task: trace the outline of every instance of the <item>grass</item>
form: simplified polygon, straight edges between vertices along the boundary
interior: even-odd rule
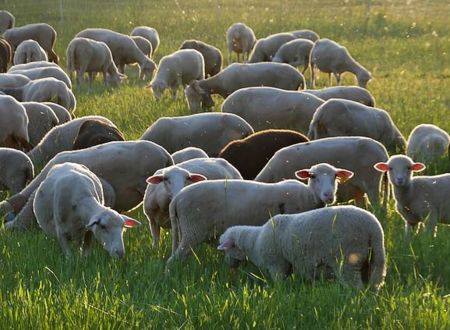
[[[16,328],[106,328],[297,328],[314,329],[335,328],[450,329],[450,228],[440,225],[436,239],[422,233],[409,242],[403,241],[403,223],[391,202],[387,215],[379,218],[385,230],[388,265],[386,284],[377,297],[369,292],[356,292],[335,282],[305,283],[296,278],[280,283],[274,283],[249,263],[235,272],[223,265],[222,256],[206,245],[197,252],[198,259],[193,258],[168,276],[164,275],[165,261],[170,254],[170,233],[163,234],[161,250],[152,250],[149,230],[146,226],[125,233],[127,256],[125,261],[112,260],[98,245],[89,259],[77,256],[67,260],[63,256],[56,241],[37,230],[24,233],[0,231],[0,325],[1,329]],[[187,1],[109,0],[93,1],[5,0],[2,7],[16,14],[17,25],[42,21],[50,23],[58,30],[57,51],[65,64],[64,54],[67,44],[78,31],[88,27],[107,27],[126,33],[137,25],[149,25],[158,29],[162,42],[155,59],[176,49],[185,38],[197,38],[214,44],[225,51],[225,30],[232,22],[243,21],[252,26],[258,37],[281,31],[308,28],[347,46],[353,55],[372,71],[375,78],[369,85],[379,107],[386,109],[405,136],[419,123],[433,123],[450,132],[450,38],[448,20],[450,9],[447,1],[371,1],[371,9],[367,12],[367,1],[313,1],[293,0],[281,1],[195,0]],[[111,118],[130,139],[138,138],[157,117],[189,114],[185,100],[172,102],[169,96],[159,103],[155,102],[143,83],[136,80],[135,71],[128,70],[128,82],[117,90],[106,90],[99,80],[91,93],[84,90],[77,94],[78,104],[77,115],[98,114]],[[146,224],[144,213],[139,209],[131,213]],[[351,75],[344,75],[344,84],[355,82]],[[323,74],[319,84],[324,85],[327,80]],[[61,21],[60,2],[63,8]]]

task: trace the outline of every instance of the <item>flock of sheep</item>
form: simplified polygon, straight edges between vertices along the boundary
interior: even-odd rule
[[[105,29],[87,29],[79,32],[67,47],[67,70],[76,73],[76,82],[80,87],[87,72],[90,84],[100,71],[107,85],[118,86],[125,77],[123,66],[138,63],[141,78],[151,80],[149,86],[158,100],[168,88],[175,100],[179,89],[183,88],[192,115],[158,118],[137,141],[125,141],[122,133],[109,119],[99,116],[89,116],[73,119],[76,103],[70,78],[58,64],[58,55],[53,51],[57,33],[50,25],[43,23],[14,27],[14,17],[6,11],[0,11],[0,27],[3,37],[0,41],[0,86],[0,136],[1,188],[10,192],[10,198],[0,203],[0,215],[6,216],[5,229],[29,228],[38,224],[46,234],[55,235],[65,255],[71,255],[70,240],[88,254],[94,236],[113,257],[124,257],[123,230],[138,225],[138,221],[120,213],[142,204],[149,222],[154,248],[158,248],[161,228],[172,229],[172,255],[166,264],[169,272],[174,262],[187,258],[201,243],[220,237],[218,248],[232,267],[247,258],[276,279],[295,273],[306,279],[337,276],[358,289],[369,285],[375,291],[383,284],[386,271],[383,229],[376,217],[362,208],[387,208],[390,180],[397,208],[409,232],[422,222],[434,233],[439,222],[449,223],[450,209],[445,197],[450,193],[450,174],[412,177],[412,174],[437,161],[449,151],[449,135],[434,125],[419,125],[412,132],[407,142],[386,111],[376,108],[374,99],[366,87],[372,75],[348,53],[346,48],[309,30],[279,33],[257,40],[251,28],[241,23],[233,24],[226,33],[229,65],[224,69],[220,50],[199,40],[187,40],[172,54],[162,57],[158,65],[151,58],[158,48],[160,40],[156,29],[142,26],[133,30],[130,36]],[[313,88],[316,69],[334,75],[339,85],[342,72],[353,72],[360,86],[337,86],[319,90],[307,88],[303,74],[309,68]],[[207,112],[214,104],[214,93],[225,98],[220,112]],[[329,206],[337,200],[344,203],[353,199],[357,206]],[[245,63],[231,63],[232,52],[243,56]],[[34,168],[43,169],[35,176]]]

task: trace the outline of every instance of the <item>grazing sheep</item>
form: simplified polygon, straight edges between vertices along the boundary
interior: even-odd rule
[[[376,206],[380,205],[379,200],[382,175],[373,168],[373,164],[380,162],[387,161],[388,155],[384,146],[380,143],[372,139],[364,137],[337,137],[318,140],[305,143],[301,143],[278,150],[254,180],[261,182],[277,182],[286,179],[295,178],[295,171],[299,168],[306,168],[321,162],[325,162],[335,166],[343,167],[355,173],[354,177],[349,183],[344,186],[340,186],[338,192],[338,201],[345,201],[355,199],[356,205],[361,205],[365,204],[365,195],[366,193],[372,206]],[[387,182],[383,179],[384,187],[384,196],[383,205],[386,206],[387,200]]]
[[[37,41],[30,39],[21,42],[16,48],[13,60],[14,65],[27,63],[37,61],[48,61],[48,57],[44,50]]]
[[[0,37],[0,73],[4,73],[7,72],[9,64],[11,63],[12,59],[12,50],[10,44],[4,39]]]
[[[21,87],[27,84],[30,80],[29,78],[25,76],[20,74],[8,73],[0,73],[0,89],[7,88],[16,88]]]
[[[160,99],[165,89],[170,88],[172,93],[172,97],[175,101],[178,88],[181,86],[186,86],[190,81],[195,80],[204,79],[205,75],[205,66],[203,56],[199,51],[192,49],[182,49],[184,50],[179,50],[169,55],[164,56],[160,61],[155,77],[150,83],[148,87],[151,88],[156,99]]]
[[[243,64],[234,63],[223,70],[216,75],[207,79],[198,81],[193,80],[185,90],[185,93],[191,112],[199,112],[201,108],[209,108],[215,106],[211,96],[213,94],[218,94],[225,98],[235,91],[247,87],[259,87],[263,86],[274,87],[289,90],[296,90],[305,88],[305,80],[302,74],[290,65],[278,63],[265,63]]]
[[[75,37],[83,37],[106,43],[111,51],[113,59],[120,73],[124,73],[124,66],[127,64],[138,63],[140,70],[140,77],[150,80],[157,65],[148,57],[144,55],[133,40],[129,36],[107,29],[94,28],[92,29],[86,29],[78,33]]]
[[[351,206],[338,206],[314,210],[298,214],[282,215],[277,215],[261,226],[235,226],[228,228],[220,238],[218,249],[225,252],[225,260],[234,268],[247,257],[258,267],[269,272],[273,280],[280,280],[293,273],[304,279],[311,280],[333,277],[339,279],[357,289],[362,289],[368,284],[376,293],[383,284],[386,273],[386,260],[384,244],[384,232],[377,218],[367,211]]]
[[[15,18],[13,14],[12,14],[8,11],[4,10],[0,10],[0,34],[2,34],[7,30],[13,28],[15,25]]]
[[[52,102],[43,102],[41,103],[51,108],[57,117],[59,121],[59,125],[60,125],[69,121],[72,120],[72,117],[70,113],[67,109],[60,105]]]
[[[398,128],[394,124],[389,114],[384,110],[366,106],[353,101],[341,99],[330,99],[320,106],[314,114],[309,128],[308,137],[311,139],[319,139],[327,137],[346,136],[366,136],[383,143],[389,153],[404,152],[406,144],[405,140]]]
[[[69,77],[60,67],[52,66],[46,66],[44,67],[40,67],[32,68],[21,70],[14,70],[14,74],[20,74],[25,76],[31,79],[31,80],[35,80],[45,78],[54,78],[63,82],[66,84],[67,88],[71,89],[72,85]]]
[[[103,75],[105,85],[109,84],[115,87],[117,87],[125,76],[120,73],[119,72],[113,60],[111,52],[106,43],[81,37],[77,37],[72,40],[67,47],[66,54],[68,71],[71,73],[76,70],[76,77],[78,86],[80,87],[82,82],[84,73],[87,72],[89,75],[89,87],[91,87],[92,81],[96,73],[100,71]]]
[[[153,51],[151,42],[147,39],[143,37],[139,36],[131,36],[132,40],[135,42],[139,49],[143,52],[145,56],[150,57],[152,56]]]
[[[302,75],[309,68],[310,64],[310,54],[314,43],[310,40],[299,38],[300,39],[295,39],[284,44],[277,51],[272,59],[272,62],[285,63],[289,64],[295,67],[303,66]]]
[[[22,104],[25,108],[29,120],[28,129],[31,146],[36,146],[42,139],[46,134],[49,131],[55,126],[59,124],[58,118],[50,107],[38,102],[22,102]]]
[[[159,47],[160,41],[159,35],[156,29],[150,27],[144,26],[141,26],[134,28],[130,35],[133,36],[140,36],[145,38],[151,43],[152,47],[152,51],[151,56],[153,56],[156,51]]]
[[[13,65],[8,71],[8,73],[15,73],[15,71],[29,70],[30,69],[46,67],[54,67],[59,68],[61,67],[57,64],[51,62],[45,61],[36,61],[34,62],[29,62],[29,63]]]
[[[266,222],[269,217],[278,214],[289,214],[302,212],[313,209],[323,207],[334,202],[337,185],[336,179],[345,180],[351,178],[352,172],[325,164],[319,164],[307,169],[298,171],[297,176],[301,179],[309,179],[308,186],[292,179],[273,184],[266,184],[252,181],[236,180],[221,180],[200,182],[187,187],[175,196],[169,207],[169,211],[172,228],[172,254],[167,263],[169,265],[177,259],[184,259],[201,243],[221,234],[228,228],[235,225],[261,225]]]
[[[306,89],[302,91],[314,95],[322,100],[326,101],[332,98],[339,99],[344,99],[353,101],[358,102],[366,106],[375,107],[375,100],[371,93],[367,89],[356,86],[333,86],[335,87],[330,87],[316,90]]]
[[[125,253],[123,238],[124,228],[132,228],[141,223],[104,206],[104,196],[101,183],[98,177],[83,165],[72,163],[64,163],[53,167],[38,188],[33,203],[33,208],[38,224],[46,234],[56,236],[65,256],[71,256],[69,241],[74,241],[78,246],[82,245],[84,254],[89,254],[93,235],[112,257],[123,258]]]
[[[249,63],[254,63],[266,61],[271,61],[278,50],[281,46],[290,41],[291,41],[297,38],[291,33],[278,33],[269,36],[265,38],[258,39],[254,47],[249,59]]]
[[[100,179],[105,192],[105,198],[114,202],[107,205],[119,212],[127,211],[135,207],[142,202],[146,186],[146,179],[159,169],[173,164],[170,154],[160,146],[147,141],[120,141],[118,142],[111,142],[85,149],[61,152],[55,156],[31,182],[19,193],[0,203],[0,216],[10,212],[17,214],[15,219],[5,224],[7,229],[21,228],[26,230],[34,225],[34,216],[32,210],[32,205],[36,189],[46,177],[49,171],[54,165],[71,162],[84,165],[97,175]],[[113,195],[107,196],[106,191]]]
[[[233,141],[226,145],[217,156],[225,159],[238,169],[245,180],[253,180],[258,174],[278,149],[295,144],[309,141],[307,137],[297,132],[288,130],[275,130],[271,129],[257,132],[243,139]]]
[[[437,126],[429,124],[420,124],[413,129],[408,139],[406,154],[414,160],[427,163],[431,163],[446,155],[450,146],[450,138],[449,134]]]
[[[240,62],[240,54],[243,54],[243,62],[247,61],[252,50],[256,42],[256,38],[254,32],[250,27],[243,23],[233,23],[227,30],[226,35],[226,39],[228,54],[228,64],[231,65],[231,56],[232,52],[236,52],[237,56],[237,62]]]
[[[316,109],[324,103],[321,99],[306,93],[294,91],[288,91],[276,88],[266,87],[251,87],[239,89],[226,98],[222,105],[221,111],[227,113],[233,113],[241,117],[245,120],[257,131],[274,128],[283,129],[291,129],[306,134]]]
[[[427,230],[436,234],[436,227],[438,223],[450,224],[450,205],[448,202],[448,197],[450,193],[450,174],[431,176],[412,177],[412,172],[419,172],[425,169],[425,165],[421,163],[415,162],[407,156],[403,155],[395,155],[390,157],[387,162],[380,162],[375,164],[374,168],[383,173],[387,172],[388,176],[393,188],[397,211],[403,218],[405,222],[405,231],[408,236],[419,222],[425,221]]]
[[[28,128],[29,120],[24,106],[12,97],[8,95],[0,95],[0,147],[8,147],[27,151],[31,149]]]
[[[329,74],[329,85],[331,85],[331,72],[335,77],[338,85],[340,84],[341,74],[348,71],[354,73],[356,76],[360,87],[366,88],[367,84],[372,78],[371,73],[355,60],[350,54],[346,48],[331,40],[325,38],[316,41],[311,53],[311,58],[312,86],[315,87],[315,66],[321,71]]]
[[[11,194],[15,194],[21,191],[25,187],[27,183],[33,179],[34,173],[34,167],[29,157],[21,151],[9,148],[0,148],[0,163],[1,167],[0,176],[0,190],[7,191]]]
[[[222,63],[222,55],[219,49],[213,46],[198,40],[185,40],[180,47],[180,49],[194,49],[200,52],[204,58],[205,70],[205,77],[208,76],[212,77],[221,71]]]
[[[153,240],[153,247],[159,247],[160,232],[160,228],[170,228],[169,209],[169,205],[172,199],[185,187],[191,184],[205,180],[230,179],[242,179],[242,177],[236,169],[224,159],[203,158],[201,159],[194,159],[156,171],[155,174],[147,179],[148,184],[144,197],[143,208],[149,222],[151,232]]]
[[[184,162],[188,160],[199,158],[208,158],[208,156],[202,149],[194,147],[189,147],[182,149],[171,154],[174,164],[178,164]]]
[[[57,34],[54,28],[48,24],[44,23],[37,23],[33,24],[30,24],[19,27],[11,28],[5,32],[3,36],[10,44],[13,49],[17,48],[21,42],[30,39],[37,41],[42,48],[46,51],[48,55],[48,59],[52,62],[58,63],[59,58],[54,51],[53,48],[56,41]]]
[[[168,152],[172,153],[190,146],[197,147],[205,151],[211,157],[217,156],[222,148],[231,141],[246,137],[254,132],[251,126],[243,119],[233,114],[217,113],[202,113],[193,115],[174,117],[161,117],[150,126],[145,132],[140,139],[154,142],[165,148]]]
[[[300,38],[309,40],[313,42],[315,42],[320,39],[319,35],[315,32],[311,30],[305,29],[301,29],[303,30],[297,30],[288,32],[288,33],[293,34],[296,38]]]

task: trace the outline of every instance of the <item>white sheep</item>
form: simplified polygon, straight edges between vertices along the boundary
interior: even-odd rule
[[[303,66],[302,72],[303,75],[310,66],[310,54],[314,44],[313,42],[307,39],[298,38],[290,41],[282,45],[275,54],[272,59],[272,62],[286,63],[296,67]]]
[[[174,164],[178,164],[188,160],[199,158],[208,158],[208,156],[205,151],[199,148],[195,147],[188,147],[183,149],[182,149],[173,153],[172,154],[171,156],[174,162]]]
[[[431,163],[448,154],[448,151],[450,142],[450,138],[449,134],[437,126],[429,124],[420,124],[413,129],[408,139],[406,154],[411,158],[417,161],[421,161],[427,163]]]
[[[159,35],[156,29],[150,27],[144,26],[139,26],[135,28],[134,28],[131,33],[130,35],[133,36],[140,36],[145,38],[151,43],[152,47],[151,57],[152,56],[153,56],[156,51],[159,47],[160,41]]]
[[[38,224],[46,234],[56,236],[64,254],[69,257],[71,253],[69,242],[74,241],[78,246],[82,246],[85,256],[90,252],[93,235],[112,257],[121,258],[125,255],[123,236],[124,228],[132,228],[141,223],[104,206],[104,196],[101,183],[98,177],[83,165],[72,163],[64,163],[53,167],[38,188],[33,203],[33,208]]]
[[[26,150],[30,150],[32,147],[30,143],[28,128],[29,120],[24,106],[11,96],[7,95],[0,95],[0,146]]]
[[[325,164],[318,164],[308,169],[297,171],[297,177],[301,179],[310,179],[307,185],[294,180],[287,180],[279,183],[269,184],[243,180],[220,180],[200,182],[187,187],[177,194],[170,204],[169,211],[172,228],[172,255],[168,261],[168,265],[178,259],[184,259],[201,243],[221,234],[228,228],[235,225],[260,225],[266,222],[269,217],[278,214],[289,214],[302,212],[313,209],[323,207],[334,202],[337,185],[337,179],[344,181],[352,177],[352,172]]]
[[[170,88],[172,93],[172,97],[175,101],[177,92],[180,86],[185,86],[193,80],[200,80],[205,78],[205,66],[203,56],[199,51],[192,49],[181,49],[169,55],[164,56],[160,61],[158,67],[155,77],[148,86],[151,88],[156,99],[160,99],[165,89]]]
[[[384,244],[384,232],[377,218],[367,211],[351,206],[337,206],[318,209],[298,214],[282,215],[277,215],[270,219],[263,226],[235,226],[228,228],[220,238],[218,249],[225,252],[225,259],[231,266],[235,267],[247,257],[258,267],[269,272],[273,280],[280,280],[293,273],[303,279],[310,280],[333,277],[358,289],[362,289],[367,285],[376,293],[383,284],[386,273],[386,258]]]
[[[289,31],[288,33],[292,34],[297,38],[307,39],[313,41],[311,42],[315,42],[319,39],[320,39],[319,35],[315,32],[311,30],[306,29],[302,29],[302,30]]]
[[[0,89],[7,88],[16,88],[24,86],[26,84],[31,81],[29,78],[21,74],[9,73],[0,73]]]
[[[287,129],[292,129],[307,134],[311,120],[317,108],[324,103],[321,99],[306,93],[294,91],[290,91],[269,87],[249,87],[240,89],[236,91],[226,98],[221,107],[221,111],[225,113],[232,113],[241,117],[249,123],[255,131],[259,131],[272,128]]]
[[[36,68],[45,67],[55,67],[60,68],[59,65],[51,62],[45,61],[37,61],[33,62],[29,62],[29,63],[13,65],[8,71],[8,73],[15,73],[15,71],[27,70]]]
[[[367,84],[372,78],[371,73],[355,60],[350,54],[346,48],[331,40],[325,38],[316,41],[311,53],[312,86],[315,87],[315,66],[321,71],[329,74],[329,85],[331,85],[331,72],[335,77],[338,85],[340,84],[341,74],[345,72],[351,72],[355,74],[357,78],[359,87],[366,88]]]
[[[40,67],[31,68],[20,70],[13,70],[14,74],[20,74],[25,76],[31,79],[31,80],[35,80],[45,78],[54,78],[63,82],[66,84],[67,88],[71,89],[72,85],[71,81],[68,75],[58,66],[38,66]]]
[[[28,39],[21,42],[16,48],[13,60],[14,65],[37,61],[48,61],[48,57],[44,50],[39,44],[39,43],[32,39]]]
[[[361,103],[362,104],[373,107],[375,106],[375,100],[371,93],[367,89],[357,86],[335,86],[316,90],[310,89],[306,89],[302,91],[309,93],[325,101],[326,101],[332,98],[341,99],[345,99]]]
[[[170,228],[169,207],[170,201],[185,187],[191,184],[205,180],[230,179],[243,179],[239,173],[228,161],[218,158],[202,158],[189,160],[157,171],[150,177],[147,180],[148,185],[144,196],[143,208],[149,222],[151,232],[153,240],[153,247],[159,247],[160,232],[160,228]]]
[[[46,134],[49,131],[55,126],[59,124],[58,118],[50,107],[38,102],[22,102],[29,120],[28,129],[31,146],[36,146],[42,139]]]
[[[8,11],[4,10],[0,10],[0,34],[2,34],[7,30],[13,28],[15,25],[15,18],[13,14]]]
[[[195,40],[185,40],[180,47],[180,49],[194,49],[198,51],[202,54],[204,60],[205,68],[205,76],[213,76],[220,72],[222,65],[222,54],[219,49],[213,46],[201,41]]]
[[[314,114],[311,121],[308,136],[311,139],[319,139],[327,137],[346,136],[365,136],[376,140],[384,144],[389,153],[404,152],[406,144],[405,140],[398,128],[394,124],[389,114],[384,110],[367,106],[357,102],[341,99],[330,99],[320,106]]]
[[[10,192],[10,194],[15,194],[21,191],[26,185],[29,182],[34,178],[34,167],[29,157],[21,151],[9,148],[0,148],[0,162],[1,166],[0,177],[0,190],[5,190]]]
[[[271,61],[280,47],[286,43],[290,41],[297,39],[293,34],[289,33],[277,33],[269,36],[265,38],[258,39],[254,47],[249,59],[249,63],[253,63],[265,61]]]
[[[240,62],[240,54],[243,54],[243,62],[247,61],[256,41],[255,35],[253,31],[250,27],[243,23],[234,23],[227,29],[226,34],[226,39],[228,54],[228,64],[231,65],[231,56],[232,52],[236,52],[237,56],[237,61]]]
[[[217,156],[221,149],[231,141],[248,136],[254,132],[251,126],[244,120],[237,115],[225,113],[203,113],[193,115],[173,117],[161,117],[152,124],[144,133],[140,139],[154,142],[162,146],[170,153],[177,151],[190,146],[197,147],[205,151],[209,156],[213,157]]]

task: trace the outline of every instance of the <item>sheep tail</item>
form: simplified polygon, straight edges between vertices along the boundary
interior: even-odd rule
[[[377,292],[384,283],[384,279],[386,274],[385,251],[384,244],[384,237],[383,230],[379,224],[374,235],[372,235],[370,244],[372,253],[370,263],[369,284],[373,291]]]

